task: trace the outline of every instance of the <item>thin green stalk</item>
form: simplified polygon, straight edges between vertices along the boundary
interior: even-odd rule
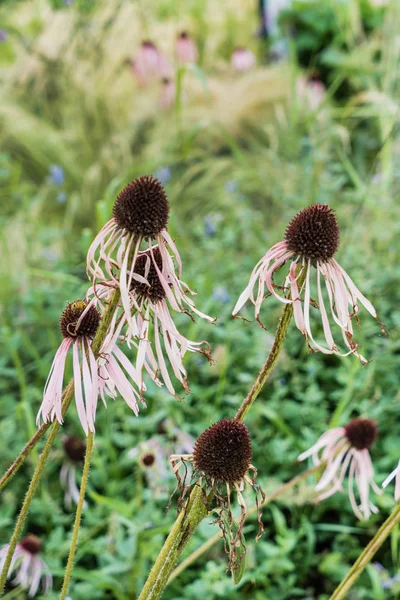
[[[140,595],[138,600],[156,600],[160,598],[167,584],[172,571],[190,537],[194,532],[199,524],[207,514],[207,510],[204,503],[203,492],[197,485],[192,491],[187,506],[181,510],[152,569]]]
[[[191,554],[172,572],[168,582],[168,584],[181,574],[184,570],[194,562],[222,538],[222,532],[220,531],[205,542]],[[263,507],[270,503],[278,497],[283,494],[295,485],[320,469],[321,465],[317,465],[296,476],[284,484],[280,486],[273,492],[267,496],[261,506]],[[255,506],[247,512],[247,517],[257,513],[260,507]]]
[[[330,600],[339,600],[347,597],[348,592],[379,549],[397,524],[400,523],[400,502],[388,518],[379,529],[377,533],[362,552],[343,580],[342,581],[331,596]]]
[[[0,577],[0,594],[3,592],[9,569],[15,549],[21,534],[23,526],[29,510],[32,500],[37,488],[44,467],[60,426],[59,422],[55,422],[52,426],[49,437],[41,454],[28,489],[10,541],[9,547]]]
[[[293,303],[285,304],[280,318],[277,329],[273,345],[265,363],[260,372],[251,389],[239,409],[235,417],[236,420],[243,421],[254,402],[263,388],[276,362],[283,345],[293,313]],[[303,273],[299,276],[298,285],[300,290],[305,280],[306,269],[303,269]]]
[[[33,449],[50,427],[52,423],[44,423],[39,428],[30,440],[29,440],[20,453],[0,480],[0,491],[4,488],[20,468]],[[92,349],[96,357],[97,357],[107,332],[118,303],[120,296],[119,290],[115,290],[105,311],[100,322],[98,330],[92,344]],[[74,385],[72,379],[65,388],[62,399],[62,414],[64,416],[73,398]]]
[[[81,518],[85,497],[86,488],[88,479],[92,454],[93,448],[94,434],[90,431],[87,438],[87,443],[82,477],[80,489],[80,493],[76,512],[71,544],[61,592],[60,596],[60,600],[64,600],[67,594],[77,545],[80,526]]]

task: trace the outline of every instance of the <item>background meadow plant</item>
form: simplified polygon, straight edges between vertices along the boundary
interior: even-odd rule
[[[287,44],[290,55],[277,65],[265,66],[266,43],[253,37],[258,26],[255,2],[211,2],[193,1],[184,6],[169,2],[28,3],[4,3],[0,9],[0,28],[9,34],[0,45],[0,175],[1,199],[0,472],[4,471],[36,429],[35,420],[52,357],[60,342],[57,326],[61,307],[86,293],[85,255],[94,236],[108,219],[117,192],[133,178],[147,172],[163,178],[171,206],[170,232],[178,240],[188,286],[198,289],[203,312],[220,317],[215,328],[200,320],[188,326],[185,314],[176,319],[191,339],[207,339],[213,348],[214,366],[193,354],[186,362],[192,393],[182,404],[153,384],[147,394],[148,409],[135,418],[120,400],[97,412],[96,441],[78,550],[69,595],[74,599],[130,598],[139,593],[176,515],[163,512],[175,483],[167,459],[163,483],[154,494],[143,464],[130,452],[151,438],[174,451],[174,430],[163,425],[167,418],[175,428],[196,438],[211,424],[235,413],[268,353],[281,307],[271,299],[262,308],[268,331],[230,318],[232,309],[260,255],[281,238],[286,222],[308,203],[323,202],[336,209],[341,230],[340,261],[376,307],[391,336],[379,338],[377,324],[365,314],[355,336],[371,363],[364,369],[356,359],[310,354],[293,324],[273,375],[246,420],[251,433],[258,480],[267,494],[304,470],[295,460],[329,427],[340,427],[358,415],[377,420],[380,434],[371,452],[378,484],[396,466],[399,456],[397,428],[399,392],[399,235],[398,36],[400,11],[395,0],[385,9],[371,8],[374,23],[365,36],[361,1],[345,4],[329,1],[294,5],[299,21],[319,23],[312,8],[321,3],[329,14],[328,43],[314,42],[308,64],[300,54],[301,32]],[[356,520],[346,496],[338,494],[314,506],[314,481],[311,477],[263,509],[264,536],[256,545],[257,519],[246,520],[247,569],[238,588],[225,573],[227,560],[220,540],[200,555],[166,587],[164,598],[189,598],[205,594],[211,598],[327,599],[394,506],[393,485],[375,501],[381,512],[363,523]],[[74,515],[64,505],[64,492],[58,480],[65,455],[60,435],[53,449],[25,528],[42,538],[42,555],[54,578],[54,590],[45,597],[57,598],[68,553]],[[142,40],[141,28],[171,57],[176,35],[184,28],[195,38],[199,52],[198,68],[182,71],[182,86],[187,97],[164,113],[158,109],[157,87],[139,91],[126,64]],[[400,549],[397,527],[350,593],[356,599],[397,599]],[[0,544],[7,543],[38,454],[36,448],[0,498]],[[297,75],[312,76],[317,63],[329,64],[326,95],[319,107],[311,107],[294,92]],[[233,75],[229,63],[233,48],[244,44],[257,55],[257,66],[247,74]],[[217,532],[205,518],[185,552],[186,559]],[[72,408],[62,429],[69,435],[80,435],[80,424]],[[63,181],[51,179],[55,165],[63,170]],[[335,92],[344,80],[349,90],[344,97]],[[10,586],[7,597],[25,597]],[[242,315],[254,319],[250,305]]]

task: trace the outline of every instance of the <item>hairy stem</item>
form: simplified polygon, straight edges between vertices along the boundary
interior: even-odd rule
[[[38,462],[24,500],[19,516],[18,516],[7,554],[0,577],[0,594],[3,592],[9,569],[16,546],[21,534],[23,526],[29,510],[32,500],[37,488],[44,467],[60,426],[59,422],[55,422],[52,426],[50,433]]]
[[[82,512],[84,504],[86,488],[88,479],[93,447],[94,435],[91,431],[88,434],[86,450],[81,483],[78,503],[76,512],[71,544],[61,592],[60,596],[60,600],[64,600],[67,594],[77,545],[81,519]]]
[[[33,449],[50,427],[51,422],[42,424],[31,439],[27,443],[14,461],[5,473],[0,480],[0,491],[6,486],[22,465]],[[107,332],[118,303],[120,296],[119,290],[115,290],[105,311],[100,322],[97,332],[92,344],[92,349],[96,357],[97,357]],[[73,378],[64,389],[62,400],[62,414],[64,416],[73,398],[74,389]]]
[[[222,532],[220,531],[205,542],[191,554],[172,572],[168,582],[169,583],[175,579],[181,573],[207,551],[222,538]],[[277,488],[274,492],[270,493],[265,499],[261,506],[265,506],[306,478],[320,469],[322,465],[318,465],[308,469]],[[255,506],[247,512],[247,517],[257,513],[259,507]]]
[[[339,600],[347,597],[347,594],[355,582],[372,559],[375,554],[385,541],[393,529],[400,521],[400,502],[389,517],[382,525],[373,538],[362,552],[343,580],[342,581],[331,596],[330,600]]]
[[[138,600],[156,600],[161,597],[173,569],[190,537],[194,532],[199,524],[207,514],[207,510],[204,503],[203,494],[202,490],[197,485],[192,491],[187,505],[180,512],[151,571]]]

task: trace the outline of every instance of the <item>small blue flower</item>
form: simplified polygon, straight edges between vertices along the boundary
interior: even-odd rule
[[[214,300],[223,304],[228,304],[231,300],[231,296],[228,291],[226,287],[222,286],[216,286],[213,290],[212,295]]]
[[[229,193],[233,193],[238,189],[238,185],[237,181],[233,180],[230,180],[225,183],[225,190]]]
[[[67,194],[65,192],[61,192],[57,194],[56,199],[58,203],[62,204],[66,202],[67,198]]]
[[[165,185],[170,180],[171,176],[171,171],[169,167],[161,167],[154,172],[154,177],[158,179],[162,185]]]
[[[8,33],[7,30],[2,30],[4,29],[0,30],[0,42],[2,42],[6,41],[8,37]]]
[[[207,237],[210,237],[216,234],[217,228],[214,220],[212,216],[211,215],[207,215],[204,219],[204,232]]]
[[[64,170],[61,166],[54,164],[49,166],[49,179],[50,183],[55,184],[53,185],[59,186],[63,185],[64,181]]]

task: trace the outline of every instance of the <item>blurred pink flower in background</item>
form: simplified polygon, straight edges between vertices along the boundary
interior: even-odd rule
[[[231,59],[231,66],[234,71],[239,72],[245,72],[249,70],[255,66],[256,62],[256,57],[252,51],[244,47],[237,47],[232,54]]]
[[[198,53],[196,45],[194,41],[190,35],[186,32],[182,31],[178,37],[176,41],[176,52],[178,60],[181,64],[194,63],[198,60]]]
[[[176,87],[175,82],[172,78],[168,77],[163,77],[160,83],[159,104],[162,109],[166,110],[172,107],[175,102],[176,91]]]
[[[309,79],[301,75],[297,80],[296,85],[296,93],[299,98],[312,110],[317,110],[322,103],[325,99],[326,95],[326,91],[325,87],[323,83],[317,79]]]
[[[14,573],[15,577],[11,584],[18,586],[27,591],[28,597],[34,597],[38,590],[41,580],[43,580],[43,594],[47,593],[52,588],[52,576],[47,566],[39,555],[42,547],[41,539],[34,535],[26,535],[16,547],[12,559],[8,574],[8,578]],[[9,544],[6,544],[0,548],[0,571],[2,570],[9,548]]]
[[[163,76],[171,72],[171,67],[168,60],[160,51],[154,43],[149,40],[143,41],[133,60],[132,65],[133,73],[139,85],[143,86],[148,84],[157,77]]]

